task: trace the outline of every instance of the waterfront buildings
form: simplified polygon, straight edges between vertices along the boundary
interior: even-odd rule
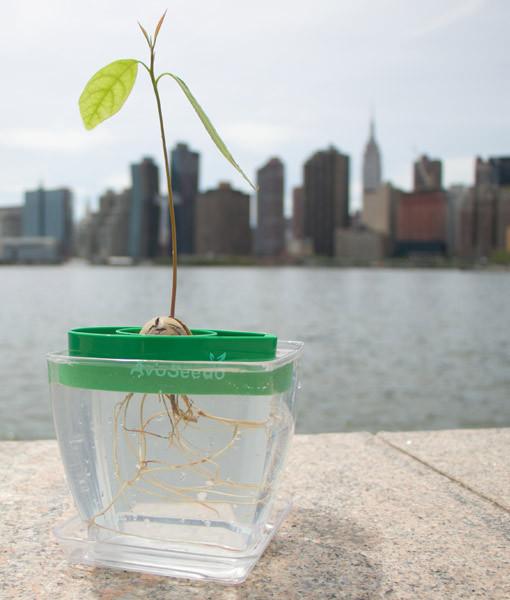
[[[252,241],[250,225],[250,196],[231,187],[229,183],[222,182],[217,188],[206,191],[198,196],[196,208],[196,227],[195,231],[196,253],[202,255],[222,256],[247,255],[251,254]]]
[[[338,259],[364,264],[378,261],[388,255],[388,241],[386,237],[362,226],[358,225],[347,228],[337,229],[335,233],[335,252]]]
[[[56,240],[59,258],[68,258],[72,254],[73,231],[72,206],[72,195],[70,190],[66,188],[47,190],[41,187],[35,191],[26,191],[22,219],[22,233],[24,237],[48,237]]]
[[[115,257],[125,257],[129,255],[130,207],[131,209],[131,190],[127,189],[122,192],[118,193],[111,190],[106,191],[100,198],[99,205],[99,210],[96,223],[97,247],[97,251],[94,258],[100,262],[107,262]]]
[[[370,252],[374,259],[381,259],[392,254],[395,235],[395,229],[396,213],[398,205],[402,192],[390,183],[385,183],[380,185],[374,190],[365,190],[363,196],[363,204],[361,216],[361,220],[362,226],[372,233],[374,239],[369,242],[372,249]]]
[[[467,186],[461,185],[454,185],[449,188],[447,192],[448,212],[447,239],[448,244],[448,254],[452,257],[457,257],[463,259],[473,258],[474,248],[474,189]]]
[[[399,256],[427,253],[436,254],[442,254],[446,253],[447,233],[447,199],[444,191],[415,191],[408,193],[401,193],[396,210],[395,227],[395,253]]]
[[[62,262],[63,258],[61,251],[61,247],[58,241],[55,237],[41,236],[21,236],[17,237],[4,237],[0,238],[0,262],[13,263],[42,264],[49,264]]]
[[[422,155],[414,164],[414,192],[422,192],[437,191],[442,189],[442,164],[440,160],[430,158],[426,155]]]
[[[80,220],[76,227],[75,244],[75,252],[77,256],[94,263],[99,252],[98,245],[98,241],[99,213],[91,211],[89,205],[87,205],[85,216]]]
[[[310,256],[312,253],[310,237],[305,238],[305,207],[304,190],[303,186],[298,186],[293,188],[292,197],[292,212],[291,225],[287,242],[287,251],[289,255],[299,257]]]
[[[365,147],[363,158],[363,169],[362,174],[363,188],[363,192],[373,192],[381,185],[382,179],[382,163],[380,150],[375,138],[375,125],[373,120],[370,121],[370,130],[369,139]]]
[[[275,257],[279,256],[284,252],[285,244],[284,191],[284,166],[281,160],[277,158],[273,158],[257,171],[257,182],[258,186],[257,199],[257,226],[255,231],[254,244],[255,254],[261,256]]]
[[[340,153],[333,146],[325,150],[317,152],[307,160],[304,166],[304,200],[305,210],[304,235],[311,240],[313,251],[317,255],[335,256],[335,231],[339,228],[346,228],[349,223],[349,156]]]
[[[388,238],[393,238],[395,230],[395,213],[401,193],[401,191],[389,183],[379,185],[375,190],[365,192],[363,198],[363,204],[361,221],[367,228]]]
[[[419,254],[445,254],[467,260],[488,259],[500,251],[510,252],[510,157],[477,158],[475,164],[475,183],[473,187],[455,186],[442,190],[442,161],[423,155],[413,166],[414,191],[404,193],[388,183],[381,183],[381,158],[372,123],[364,153],[362,213],[349,218],[349,157],[332,147],[316,152],[303,164],[304,183],[293,190],[293,216],[287,222],[284,216],[284,167],[280,159],[272,158],[258,170],[257,226],[252,246],[249,197],[225,183],[198,196],[199,155],[180,142],[173,150],[171,156],[174,173],[174,201],[176,213],[178,250],[180,254],[194,253],[224,256],[256,254],[277,257],[284,255],[300,258],[316,255],[363,262],[374,262],[386,257]],[[75,254],[95,262],[114,262],[119,265],[169,254],[170,237],[167,198],[159,193],[159,169],[151,158],[145,158],[131,167],[132,187],[121,192],[107,191],[100,197],[98,211],[88,211],[73,237],[71,192],[66,188],[47,190],[41,188],[26,192],[23,207],[0,207],[0,261],[57,262],[70,256],[74,237]]]
[[[497,224],[496,237],[497,243],[496,250],[505,250],[506,252],[510,252],[510,186],[507,186],[499,188],[498,199],[498,203],[496,216]]]
[[[157,166],[151,158],[145,157],[140,163],[131,165],[132,186],[131,191],[131,202],[129,222],[129,233],[128,254],[135,261],[144,260],[156,257],[159,253],[159,230],[160,210],[159,187],[159,171]]]
[[[175,209],[178,213],[177,226],[177,246],[179,254],[193,254],[195,249],[194,237],[195,233],[195,218],[196,202],[199,186],[199,179],[200,157],[199,153],[192,151],[185,143],[178,143],[171,153],[172,185]],[[169,219],[168,208],[168,201],[166,197],[166,208],[162,213],[162,218],[168,223]],[[165,246],[170,242],[169,234],[165,240]]]
[[[22,218],[23,210],[21,206],[7,206],[5,207],[0,207],[0,238],[11,237],[19,237],[22,233]]]
[[[503,187],[510,186],[510,157],[494,157],[484,160],[477,156],[475,164],[475,185],[478,186],[488,184]]]
[[[495,250],[510,250],[510,157],[493,157],[486,160],[477,157],[475,164],[474,213],[474,252],[476,257],[481,258],[489,257]]]

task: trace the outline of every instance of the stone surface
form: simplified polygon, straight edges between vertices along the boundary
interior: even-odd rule
[[[407,453],[454,480],[464,485],[484,497],[491,500],[510,511],[510,429],[493,429],[484,431],[482,436],[478,430],[465,430],[425,432],[395,433],[381,432],[378,436],[402,451]]]
[[[0,442],[0,599],[47,599],[188,599],[344,598],[355,599],[389,598],[408,599],[510,598],[510,514],[504,507],[479,495],[478,490],[504,500],[508,493],[508,484],[491,481],[490,470],[467,464],[486,447],[493,460],[505,451],[496,447],[507,440],[508,432],[478,431],[470,437],[463,432],[403,434],[401,438],[386,435],[340,434],[295,437],[284,485],[295,495],[295,507],[246,583],[233,588],[109,570],[68,566],[51,533],[51,528],[72,511],[55,442]],[[407,440],[421,439],[419,461],[408,454]],[[495,479],[504,476],[504,464],[496,459]],[[437,471],[442,470],[455,469],[455,479]],[[435,435],[442,450],[434,450]],[[398,446],[404,441],[406,454]],[[478,481],[477,470],[484,472]],[[461,482],[464,475],[470,484]]]

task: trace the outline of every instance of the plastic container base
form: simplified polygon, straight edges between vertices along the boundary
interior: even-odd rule
[[[287,497],[276,502],[268,520],[257,543],[244,552],[236,552],[220,548],[209,548],[205,551],[189,551],[189,547],[185,550],[178,544],[165,543],[147,538],[134,541],[132,536],[118,535],[103,542],[89,538],[87,526],[77,515],[54,528],[53,533],[66,552],[67,559],[70,563],[147,573],[156,575],[197,580],[218,582],[227,585],[237,585],[244,582],[288,514],[292,506],[292,500]]]

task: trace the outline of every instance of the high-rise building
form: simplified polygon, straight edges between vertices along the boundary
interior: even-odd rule
[[[50,237],[56,239],[59,254],[63,257],[69,257],[72,251],[72,235],[73,231],[72,210],[72,195],[70,190],[66,188],[51,190],[46,190],[41,187],[37,190],[25,192],[25,204],[23,210],[23,236],[28,237]]]
[[[232,189],[229,183],[220,183],[218,188],[206,191],[198,196],[196,208],[196,227],[195,231],[196,253],[202,255],[249,255],[251,251],[250,206],[250,197],[246,193]]]
[[[319,255],[334,256],[335,250],[335,229],[348,227],[349,221],[349,157],[338,152],[333,146],[326,150],[317,152],[307,160],[304,166],[304,179],[305,219],[304,228],[305,238],[310,238],[314,252]]]
[[[67,257],[72,254],[72,231],[73,227],[71,197],[71,193],[69,189],[47,190],[45,196],[45,213],[44,217],[45,227],[45,235],[57,239],[60,250],[63,256]]]
[[[499,187],[498,193],[497,208],[496,216],[497,222],[496,238],[497,250],[503,250],[510,251],[510,185]]]
[[[195,208],[199,185],[199,172],[200,158],[199,153],[190,150],[186,144],[180,142],[171,152],[172,186],[175,207],[179,206],[179,216],[177,224],[177,246],[179,254],[192,254],[194,250],[194,240]],[[168,211],[164,218],[168,220]]]
[[[426,155],[422,155],[414,164],[414,192],[427,192],[438,191],[442,189],[442,164],[440,160],[430,158]]]
[[[486,160],[477,157],[475,165],[474,216],[475,253],[479,257],[489,257],[495,249],[505,249],[507,227],[510,227],[508,202],[510,193],[510,158],[502,157],[492,157]]]
[[[405,255],[417,253],[427,253],[442,254],[446,252],[447,238],[447,201],[446,194],[440,190],[433,192],[418,192],[402,193],[398,201],[396,212],[396,233],[395,250],[397,255]]]
[[[451,256],[462,258],[472,258],[474,253],[474,189],[461,185],[450,186],[447,192],[448,206],[448,251]]]
[[[375,138],[375,125],[373,120],[370,121],[370,132],[368,141],[365,147],[363,159],[363,192],[375,191],[380,185],[382,180],[382,173],[381,154]]]
[[[371,191],[365,191],[363,199],[363,205],[361,221],[368,229],[386,236],[389,239],[393,238],[395,227],[395,212],[399,197],[402,192],[388,183],[386,183]]]
[[[23,208],[20,206],[11,206],[9,207],[0,207],[0,238],[11,237],[19,237],[22,233],[22,216]]]
[[[481,258],[485,258],[491,255],[497,244],[497,214],[498,192],[497,186],[486,183],[482,183],[475,186],[475,205],[474,209],[475,223],[475,252],[477,257]]]
[[[281,160],[277,158],[272,158],[261,168],[257,172],[258,191],[257,196],[257,226],[255,232],[255,253],[260,256],[279,256],[284,252],[285,244],[284,191],[284,166]]]
[[[131,190],[127,189],[120,193],[116,193],[111,190],[106,191],[100,198],[100,206],[97,221],[97,254],[96,259],[103,263],[112,257],[123,257],[128,256],[129,250],[130,211],[131,207]]]
[[[477,157],[475,165],[475,185],[489,184],[499,186],[510,186],[510,157],[492,157],[485,161],[479,157]]]
[[[25,192],[25,200],[23,208],[22,223],[22,230],[23,236],[29,237],[40,236],[44,236],[45,227],[44,226],[44,207],[45,193],[42,187],[36,190]]]
[[[159,248],[159,224],[160,214],[159,191],[159,169],[152,159],[146,157],[138,164],[131,165],[132,185],[128,252],[134,261],[157,257]]]
[[[75,250],[77,256],[92,262],[95,262],[99,252],[98,236],[99,224],[99,213],[91,211],[89,206],[87,206],[85,215],[79,222],[76,229],[76,236]]]

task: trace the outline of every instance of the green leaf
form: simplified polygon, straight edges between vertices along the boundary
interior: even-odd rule
[[[158,77],[158,82],[161,77],[166,75],[174,79],[184,93],[202,122],[205,128],[221,153],[242,176],[255,191],[257,188],[250,180],[235,160],[215,128],[202,108],[191,92],[186,83],[179,77],[169,72],[165,72]]]
[[[90,130],[119,111],[130,94],[136,79],[138,68],[138,61],[131,59],[123,59],[112,62],[93,75],[86,85],[79,99],[79,106],[82,119],[86,129]]]

